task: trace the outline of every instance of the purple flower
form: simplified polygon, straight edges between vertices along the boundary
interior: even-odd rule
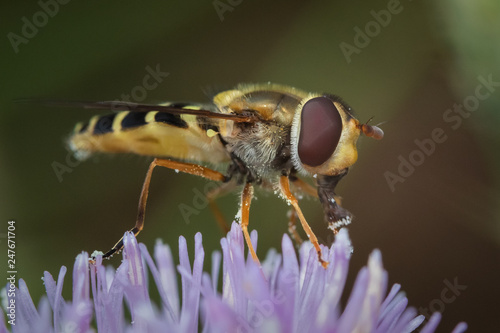
[[[189,262],[186,239],[179,237],[179,264],[176,268],[169,246],[157,242],[153,259],[143,244],[138,245],[134,235],[125,233],[123,260],[117,270],[102,265],[102,260],[99,256],[95,265],[89,265],[87,253],[78,254],[73,271],[73,301],[65,301],[61,295],[66,268],[62,267],[56,282],[48,272],[43,275],[47,294],[35,308],[25,282],[20,278],[15,297],[16,304],[15,325],[10,325],[12,332],[93,332],[96,326],[98,332],[340,332],[412,332],[423,323],[425,318],[407,305],[408,301],[396,283],[387,294],[387,272],[382,268],[381,252],[374,250],[368,260],[368,265],[359,272],[346,306],[342,307],[339,302],[344,289],[352,249],[347,230],[341,230],[331,248],[323,247],[324,259],[331,263],[325,270],[318,262],[314,248],[308,242],[302,245],[297,256],[292,243],[287,234],[282,239],[282,255],[271,249],[259,267],[248,255],[245,259],[243,234],[239,225],[234,223],[227,237],[221,240],[222,252],[214,252],[211,257],[211,273],[203,272],[205,255],[200,234],[195,235],[194,263]],[[149,283],[146,266],[152,274],[155,290],[160,295],[161,305],[152,304],[149,295]],[[434,332],[441,316],[435,313],[420,332]],[[452,332],[464,332],[468,326],[461,322]],[[0,333],[8,332],[5,321],[0,321]],[[257,232],[251,234],[253,245],[257,245]],[[177,287],[177,273],[181,278],[181,293]],[[222,279],[222,292],[217,291],[218,280]]]

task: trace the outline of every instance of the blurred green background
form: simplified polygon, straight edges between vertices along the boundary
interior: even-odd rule
[[[96,156],[74,167],[59,180],[53,169],[54,162],[68,165],[64,141],[77,121],[87,120],[93,113],[83,110],[14,104],[16,98],[47,98],[63,100],[114,100],[142,85],[147,66],[170,73],[157,88],[147,92],[144,102],[155,103],[169,100],[208,102],[213,93],[241,82],[277,82],[310,91],[331,92],[344,98],[356,111],[362,123],[374,115],[374,125],[382,121],[386,137],[380,142],[361,137],[358,162],[337,189],[344,206],[357,216],[349,231],[355,249],[347,288],[351,287],[356,274],[374,248],[381,248],[391,284],[400,282],[413,306],[445,311],[439,332],[449,332],[458,321],[468,321],[471,332],[492,332],[499,327],[500,271],[499,147],[500,87],[493,85],[489,96],[454,130],[442,117],[454,105],[472,101],[480,83],[478,76],[500,83],[500,3],[494,0],[468,1],[235,1],[106,1],[70,2],[59,6],[58,12],[43,23],[42,7],[35,1],[2,3],[1,87],[0,92],[0,233],[5,233],[8,219],[16,220],[17,277],[25,279],[36,302],[44,291],[40,278],[45,269],[56,276],[61,265],[71,266],[80,251],[107,250],[125,230],[133,226],[139,194],[150,158],[131,156]],[[178,237],[184,234],[192,248],[194,234],[202,231],[207,254],[219,247],[220,231],[207,207],[186,222],[178,208],[182,203],[192,207],[195,190],[203,192],[206,181],[159,168],[153,176],[145,230],[138,238],[151,249],[159,236],[176,250]],[[260,232],[258,252],[262,258],[269,247],[279,247],[282,235],[287,229],[286,204],[272,195],[259,192],[251,211],[251,226]],[[418,148],[413,140],[429,139],[434,128],[442,128],[447,138],[410,175],[390,189],[384,173],[398,174],[399,157],[406,159]],[[319,204],[310,198],[301,204],[313,229],[321,240],[331,239],[324,223]],[[467,286],[450,304],[440,301],[446,280],[454,282]],[[218,201],[229,219],[237,212],[238,195],[234,194]],[[32,23],[34,14],[40,26],[31,38],[23,39],[23,16]],[[4,234],[0,239],[2,253],[7,253]],[[66,296],[71,292],[69,273],[65,285]],[[348,44],[353,53],[347,56],[341,49]],[[7,257],[2,254],[0,267],[6,267]],[[118,266],[121,260],[115,256],[109,263]],[[368,27],[368,37],[358,35]],[[12,38],[20,43],[13,47]]]

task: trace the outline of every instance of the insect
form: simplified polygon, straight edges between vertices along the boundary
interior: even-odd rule
[[[328,94],[309,93],[287,86],[269,83],[264,84],[242,84],[233,89],[216,94],[211,105],[200,104],[170,103],[159,105],[151,105],[123,102],[76,102],[70,104],[92,109],[107,109],[119,111],[108,115],[92,117],[89,122],[77,124],[68,144],[78,157],[83,158],[94,152],[118,153],[125,152],[155,157],[148,169],[140,197],[136,224],[131,230],[136,236],[143,228],[149,187],[153,170],[157,165],[220,182],[221,186],[207,195],[210,205],[221,225],[225,225],[215,202],[217,196],[242,187],[241,198],[240,225],[253,260],[258,261],[248,233],[249,211],[255,185],[277,191],[292,207],[288,230],[300,242],[295,226],[297,217],[317,252],[319,261],[325,268],[329,264],[322,259],[321,249],[298,204],[296,190],[319,198],[323,207],[328,228],[335,231],[351,222],[352,215],[340,206],[334,190],[337,184],[346,174],[357,158],[356,142],[360,134],[377,139],[384,137],[381,128],[360,123],[354,116],[350,107],[337,96]],[[108,257],[121,250],[123,243],[122,238],[102,257]],[[221,165],[225,172],[213,170],[205,165]],[[316,186],[308,184],[302,177],[313,177]]]

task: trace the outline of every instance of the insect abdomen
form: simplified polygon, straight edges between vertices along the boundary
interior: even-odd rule
[[[200,122],[193,115],[176,115],[164,112],[153,111],[145,112],[124,111],[118,113],[92,117],[89,122],[77,124],[73,134],[69,140],[69,146],[74,151],[77,158],[84,159],[92,152],[133,153],[140,155],[170,157],[183,160],[204,161],[216,163],[222,163],[228,160],[228,155],[217,137],[209,137],[200,126]]]

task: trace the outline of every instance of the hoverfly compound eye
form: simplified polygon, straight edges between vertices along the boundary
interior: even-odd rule
[[[342,119],[333,101],[326,97],[317,97],[309,100],[303,105],[300,120],[300,132],[297,147],[298,156],[302,164],[313,167],[321,165],[331,157],[337,147],[342,131]]]

